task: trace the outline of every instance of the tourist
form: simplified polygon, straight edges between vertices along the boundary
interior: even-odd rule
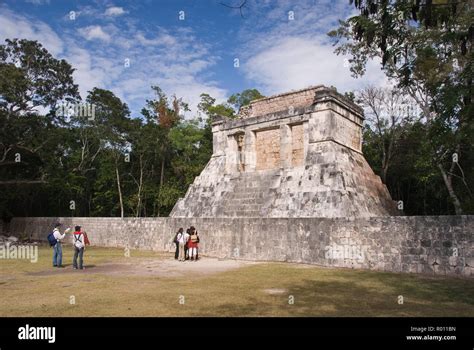
[[[177,238],[179,246],[179,253],[178,260],[181,261],[185,261],[185,247],[187,242],[189,238],[189,234],[188,233],[180,232],[179,234],[178,232]]]
[[[179,247],[178,234],[183,233],[183,229],[181,226],[177,232],[174,237],[173,241],[175,245],[175,260],[178,260],[179,252]]]
[[[197,253],[199,240],[199,236],[197,230],[192,226],[190,230],[191,234],[189,239],[188,242],[188,248],[189,256],[191,261],[197,261]]]
[[[85,248],[85,246],[89,243],[88,240],[86,232],[81,230],[81,226],[75,226],[75,231],[73,235],[73,245],[74,249],[73,266],[74,269],[83,269],[83,256]],[[78,266],[77,260],[79,256],[79,264]]]
[[[55,239],[55,243],[53,246],[53,267],[63,268],[62,267],[62,245],[61,241],[65,238],[66,234],[70,232],[72,228],[67,228],[62,235],[59,228],[63,225],[59,222],[55,224],[54,229],[52,234],[54,239]]]
[[[196,233],[198,238],[197,242],[198,244],[196,248],[196,258],[194,259],[199,260],[199,249],[200,237],[196,229]]]
[[[185,260],[188,260],[189,259],[189,255],[188,246],[189,238],[185,245],[184,250],[185,248]],[[191,233],[190,230],[190,229],[189,227],[186,231],[186,233],[188,236],[189,237]]]

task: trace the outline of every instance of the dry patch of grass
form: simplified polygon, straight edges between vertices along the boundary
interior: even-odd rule
[[[41,246],[39,261],[34,264],[24,260],[0,260],[0,316],[474,316],[474,280],[341,269],[334,269],[283,263],[244,263],[204,258],[198,262],[175,263],[171,255],[146,251],[132,251],[129,258],[124,257],[124,251],[119,249],[93,247],[85,252],[86,271],[75,271],[71,269],[72,249],[64,248],[64,261],[68,266],[64,269],[52,269],[51,264],[51,249]],[[397,302],[400,295],[405,299],[402,305]]]

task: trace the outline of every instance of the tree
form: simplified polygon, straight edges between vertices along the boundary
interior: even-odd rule
[[[161,189],[163,189],[165,181],[165,168],[166,164],[169,159],[171,151],[169,136],[170,130],[180,122],[181,118],[180,111],[189,111],[188,105],[182,101],[182,99],[175,96],[172,97],[171,105],[165,93],[157,86],[152,86],[152,89],[155,93],[156,99],[147,101],[147,106],[142,110],[142,114],[146,117],[148,121],[155,121],[158,126],[159,136],[161,163],[160,180],[160,185],[158,193],[158,200],[159,202],[162,195]],[[160,214],[158,206],[158,216]]]
[[[366,121],[377,136],[378,142],[378,148],[381,155],[380,164],[381,168],[380,173],[383,182],[386,183],[387,179],[387,174],[395,151],[395,147],[404,129],[403,126],[408,123],[414,118],[411,114],[413,109],[408,98],[397,89],[381,88],[377,88],[373,86],[368,86],[360,91],[357,95],[357,102],[361,104],[366,110]]]
[[[78,86],[73,83],[72,74],[74,70],[65,60],[55,59],[39,42],[22,39],[16,39],[12,40],[6,39],[6,45],[0,45],[0,76],[1,100],[0,105],[10,116],[14,114],[24,114],[35,111],[38,106],[54,108],[60,100],[75,101],[78,97]]]
[[[455,186],[453,178],[462,178],[462,186],[468,186],[461,163],[465,152],[463,148],[472,132],[472,94],[473,58],[472,45],[474,40],[473,11],[472,1],[414,1],[396,0],[390,1],[360,0],[352,2],[360,14],[340,22],[339,28],[328,33],[335,41],[337,54],[350,54],[351,71],[356,77],[364,74],[367,61],[373,58],[380,58],[385,74],[395,81],[400,89],[411,96],[417,103],[428,126],[426,138],[430,140],[433,164],[440,172],[456,213],[460,215],[463,211],[459,195],[460,188]]]
[[[7,191],[0,191],[0,213],[3,217],[20,216],[152,216],[168,213],[207,163],[212,153],[212,133],[210,127],[199,119],[183,120],[181,111],[188,111],[188,106],[175,96],[169,98],[157,87],[153,87],[156,97],[143,108],[143,119],[132,119],[127,105],[110,91],[96,87],[89,92],[85,101],[81,101],[71,77],[73,70],[65,61],[56,61],[38,43],[19,40],[13,40],[0,47],[0,184],[9,186]],[[206,110],[211,113],[233,115],[234,111],[230,105],[217,105],[209,95]],[[78,106],[92,109],[92,114],[75,113]],[[17,154],[22,159],[16,163]]]
[[[256,89],[247,89],[239,93],[238,93],[231,95],[227,101],[228,103],[232,105],[238,110],[243,106],[249,105],[251,101],[265,97]]]
[[[87,102],[95,106],[95,116],[93,120],[93,124],[97,129],[101,136],[99,143],[103,145],[103,149],[107,150],[114,162],[114,170],[120,206],[120,216],[124,217],[125,212],[124,205],[124,201],[122,189],[122,177],[119,165],[123,165],[125,156],[129,155],[130,149],[129,135],[132,124],[129,117],[130,113],[127,105],[124,103],[110,91],[97,88],[94,88],[89,94],[87,98]]]
[[[61,100],[74,101],[79,98],[77,85],[73,83],[72,74],[74,70],[66,61],[56,59],[36,41],[7,39],[5,44],[0,46],[0,172],[2,179],[0,183],[4,185],[45,183],[47,175],[42,166],[42,158],[51,151],[43,152],[50,142],[54,142],[50,136],[52,130],[63,121],[60,116],[50,113],[45,116],[41,115],[37,112],[38,107],[45,109],[53,109]]]
[[[228,104],[224,103],[215,105],[216,99],[212,97],[206,93],[200,95],[201,100],[198,106],[198,111],[206,116],[207,116],[208,120],[213,120],[211,119],[217,116],[221,116],[229,118],[235,118],[235,112],[233,108]]]

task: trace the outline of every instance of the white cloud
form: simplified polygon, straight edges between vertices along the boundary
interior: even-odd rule
[[[24,0],[28,3],[35,4],[33,5],[38,5],[49,4],[50,2],[50,0]]]
[[[34,20],[27,19],[26,17],[18,15],[5,7],[0,7],[0,40],[3,44],[4,39],[12,39],[16,38],[21,39],[38,40],[52,55],[57,55],[64,51],[64,47],[63,42],[60,38],[48,25],[43,22]]]
[[[75,70],[73,74],[75,83],[79,84],[79,88],[82,98],[87,97],[87,92],[96,87],[109,89],[128,104],[134,116],[138,116],[147,99],[154,98],[151,86],[158,85],[169,95],[175,94],[189,104],[193,112],[186,115],[194,116],[200,99],[199,95],[205,92],[210,94],[220,102],[225,102],[228,92],[220,87],[209,70],[219,59],[211,50],[210,46],[196,37],[192,29],[185,27],[172,31],[159,27],[152,29],[140,25],[139,31],[133,24],[117,27],[112,24],[92,25],[75,30],[71,29],[64,31],[59,35],[45,23],[13,12],[5,8],[0,14],[0,41],[4,38],[23,37],[40,41],[56,57],[66,59]],[[124,67],[125,58],[130,59],[130,67]]]
[[[120,73],[117,69],[117,65],[114,66],[111,60],[93,56],[88,50],[75,46],[74,46],[72,42],[67,53],[66,60],[76,69],[73,74],[74,80],[79,86],[80,94],[84,99],[87,94],[87,92],[92,90],[94,87],[105,88],[110,87],[113,80],[119,77]]]
[[[174,94],[178,97],[182,97],[184,101],[188,103],[193,113],[197,111],[197,105],[200,101],[199,95],[205,91],[221,102],[225,100],[227,93],[224,89],[218,87],[217,83],[207,78],[203,78],[204,72],[216,63],[218,58],[210,53],[209,48],[197,39],[190,30],[179,30],[172,32],[159,27],[155,32],[134,31],[136,39],[127,53],[131,59],[129,68],[125,69],[123,78],[117,82],[116,90],[119,95],[124,97],[126,101],[143,104],[146,98],[153,98],[150,87],[157,84],[169,95]]]
[[[320,84],[337,87],[340,92],[358,89],[369,83],[377,85],[387,85],[387,79],[376,62],[369,62],[364,78],[356,79],[351,76],[348,66],[344,64],[344,57],[336,55],[333,47],[326,33],[338,26],[338,19],[345,18],[354,13],[353,8],[344,1],[320,1],[302,0],[297,3],[280,0],[276,2],[264,2],[251,10],[252,16],[258,17],[259,21],[247,21],[253,25],[244,25],[240,33],[240,39],[242,43],[235,57],[241,57],[241,67],[245,77],[251,84],[262,90],[264,94],[273,94]],[[293,11],[295,20],[289,20],[287,11]]]
[[[146,38],[144,33],[139,31],[135,36],[135,37],[139,42],[140,44],[148,46],[158,46],[162,45],[167,46],[172,46],[176,44],[176,40],[175,37],[163,32],[158,33],[156,36],[151,39]]]
[[[290,37],[282,37],[279,41],[274,41],[272,46],[258,52],[247,61],[243,63],[242,67],[247,78],[258,83],[267,94],[273,94],[306,87],[306,86],[323,84],[327,86],[333,85],[341,91],[355,90],[368,83],[385,85],[386,79],[384,75],[380,70],[379,65],[373,62],[369,64],[366,75],[361,79],[352,78],[348,67],[345,67],[344,57],[333,54],[334,47],[320,41],[318,37],[311,38],[300,36],[292,36]]]
[[[119,16],[124,14],[128,12],[121,7],[118,7],[114,6],[106,9],[105,14],[107,16]]]
[[[105,32],[101,26],[97,25],[93,25],[79,29],[79,33],[87,40],[95,40],[95,39],[107,42],[110,42],[111,38],[109,34]]]

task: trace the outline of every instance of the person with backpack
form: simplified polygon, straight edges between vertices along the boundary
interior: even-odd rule
[[[173,242],[174,243],[176,247],[175,252],[175,260],[178,260],[179,254],[179,247],[178,234],[183,233],[183,229],[181,226],[177,232],[174,237]]]
[[[189,234],[186,232],[187,233],[181,232],[179,232],[177,236],[177,240],[179,245],[179,253],[178,260],[181,261],[185,261],[185,247],[187,242],[189,238]]]
[[[53,232],[49,234],[47,238],[50,244],[53,248],[53,267],[62,268],[62,245],[61,241],[65,238],[66,234],[70,232],[71,228],[66,229],[62,235],[59,228],[63,225],[61,223],[57,222],[54,226]]]
[[[191,234],[188,243],[188,247],[189,257],[191,261],[197,261],[198,257],[197,253],[199,241],[200,241],[198,233],[196,229],[195,229],[193,225],[190,229]]]
[[[75,231],[73,235],[73,245],[74,249],[73,266],[74,269],[83,269],[83,256],[86,244],[87,245],[89,245],[89,241],[86,232],[81,230],[81,226],[75,226]],[[79,256],[79,267],[77,261],[77,260]]]

